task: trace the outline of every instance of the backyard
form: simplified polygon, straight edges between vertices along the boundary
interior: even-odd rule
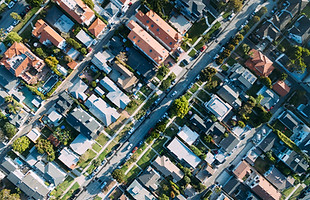
[[[208,27],[207,22],[206,24],[206,20],[207,19],[203,18],[201,19],[193,24],[193,25],[189,30],[187,33],[188,33],[188,37],[192,39],[191,42],[191,44],[194,44],[197,40],[204,32]]]

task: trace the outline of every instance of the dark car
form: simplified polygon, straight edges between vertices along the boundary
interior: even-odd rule
[[[181,61],[183,64],[188,65],[190,63],[185,59]]]
[[[77,196],[81,190],[79,187],[78,189],[77,189],[74,191],[72,196]]]

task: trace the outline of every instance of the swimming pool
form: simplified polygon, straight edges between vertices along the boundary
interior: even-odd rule
[[[51,76],[45,83],[42,87],[43,90],[47,93],[49,92],[58,81],[58,77],[55,75],[53,76]]]
[[[27,87],[24,87],[18,91],[22,92],[25,97],[24,101],[22,102],[35,112],[39,109],[37,107],[33,105],[32,101],[36,98],[36,94],[35,96]]]

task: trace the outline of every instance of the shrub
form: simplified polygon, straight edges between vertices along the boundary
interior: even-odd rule
[[[72,38],[68,38],[67,37],[66,42],[70,45],[75,49],[78,50],[81,48],[81,44],[77,42],[77,41]]]
[[[95,88],[97,85],[96,81],[92,81],[91,83],[91,87]]]
[[[36,47],[35,52],[40,58],[46,58],[46,54],[45,53],[42,49],[43,48],[37,48]]]
[[[23,136],[19,138],[14,141],[12,146],[14,150],[20,153],[22,153],[29,147],[30,141],[28,138],[29,137]]]
[[[238,125],[240,128],[244,128],[245,127],[245,123],[242,121],[238,121]]]
[[[86,48],[81,48],[80,51],[83,55],[87,55],[87,53],[88,53]]]
[[[5,122],[4,126],[3,127],[4,132],[6,136],[10,139],[16,134],[17,130],[15,126],[8,122]]]

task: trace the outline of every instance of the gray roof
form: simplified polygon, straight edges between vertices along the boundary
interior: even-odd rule
[[[203,11],[204,10],[206,6],[202,1],[203,0],[183,0],[183,1],[186,5],[187,8],[186,9],[190,11],[192,16],[194,17],[198,17],[202,15]]]
[[[256,30],[256,35],[261,39],[263,39],[267,38],[272,41],[276,40],[281,34],[282,33],[278,31],[278,29],[273,26],[269,21],[265,21],[260,28]]]
[[[55,105],[55,108],[58,113],[62,113],[62,114],[69,110],[74,102],[72,98],[65,92],[64,92],[60,94],[58,99]]]
[[[6,89],[8,91],[9,91],[16,87],[18,83],[18,79],[3,66],[0,65],[0,85]]]
[[[237,90],[226,84],[225,84],[218,90],[217,95],[219,96],[225,101],[235,108],[236,108],[240,107],[242,103],[240,99],[238,99],[239,95],[239,93],[235,91]]]
[[[289,156],[285,162],[291,169],[297,173],[302,173],[306,172],[309,166],[306,160],[300,155],[294,151],[291,151],[290,155],[289,153]]]
[[[210,123],[204,121],[199,115],[195,114],[190,118],[192,119],[190,119],[192,124],[197,127],[200,131],[201,132],[206,132],[208,128],[208,124],[210,128]]]
[[[310,19],[304,15],[303,15],[295,22],[294,26],[290,29],[290,33],[296,35],[301,36],[303,42],[304,41],[310,36]]]
[[[136,180],[134,180],[129,186],[127,189],[127,191],[134,199],[139,200],[156,200],[155,196],[154,196],[147,190]]]
[[[220,138],[221,138],[221,137],[226,131],[225,127],[220,124],[221,123],[216,122],[214,123],[213,124],[208,130],[207,129],[206,135],[210,134],[212,135],[215,142],[216,143],[218,143]]]
[[[240,88],[246,90],[250,89],[254,83],[257,79],[257,77],[247,69],[238,63],[234,64],[232,69],[231,70],[233,73],[228,77],[234,81],[235,79],[237,82],[235,85]]]
[[[179,181],[183,178],[184,174],[177,166],[172,163],[168,157],[164,156],[160,157],[158,156],[154,162],[152,164],[156,169],[166,177],[168,176],[172,176],[175,181]]]
[[[56,186],[61,183],[62,183],[66,176],[66,174],[57,164],[53,162],[49,162],[45,167],[45,172],[47,176],[48,179]]]
[[[2,167],[3,167],[9,172],[11,172],[18,168],[17,164],[10,158],[8,157],[4,157],[4,161],[1,163]]]
[[[6,92],[0,87],[0,105],[2,105],[5,101],[5,97],[8,96],[8,93]]]
[[[293,17],[291,13],[285,10],[281,11],[278,15],[274,15],[274,16],[271,22],[273,23],[275,27],[277,27],[278,30],[283,30],[290,21],[292,18]]]
[[[292,186],[294,185],[292,183],[288,181],[287,177],[282,174],[278,169],[273,166],[264,174],[264,175],[268,181],[272,183],[277,189],[282,190]]]
[[[261,150],[265,152],[270,151],[273,147],[275,143],[279,142],[279,138],[274,134],[276,133],[271,132],[263,139],[265,140],[262,140],[258,146]]]
[[[257,93],[262,95],[265,97],[260,101],[261,105],[268,109],[269,109],[277,103],[279,99],[279,97],[276,93],[271,90],[266,88],[266,86],[265,86]]]
[[[104,9],[108,14],[111,18],[112,17],[118,13],[119,11],[119,9],[115,6],[117,5],[114,5],[111,1]]]
[[[22,126],[27,118],[28,118],[29,114],[23,109],[21,109],[18,113],[13,115],[12,113],[9,117],[9,119],[10,123],[17,127],[18,128]]]
[[[228,133],[228,137],[223,139],[220,143],[219,146],[221,146],[225,151],[230,153],[234,148],[238,145],[239,141],[235,136],[230,133]]]
[[[138,178],[141,183],[144,184],[145,187],[151,189],[149,190],[153,191],[157,190],[160,184],[160,176],[153,168],[149,166],[139,178]]]
[[[293,131],[293,129],[299,125],[299,120],[297,118],[287,111],[284,111],[278,119],[288,128],[292,131]]]
[[[285,9],[290,12],[293,16],[297,14],[297,13],[301,13],[301,12],[306,6],[309,2],[309,0],[289,0],[290,5]]]
[[[83,100],[86,100],[84,99],[83,99],[85,94],[83,93],[87,90],[88,86],[80,79],[78,79],[69,90],[71,95],[75,98],[77,99],[80,98]]]

